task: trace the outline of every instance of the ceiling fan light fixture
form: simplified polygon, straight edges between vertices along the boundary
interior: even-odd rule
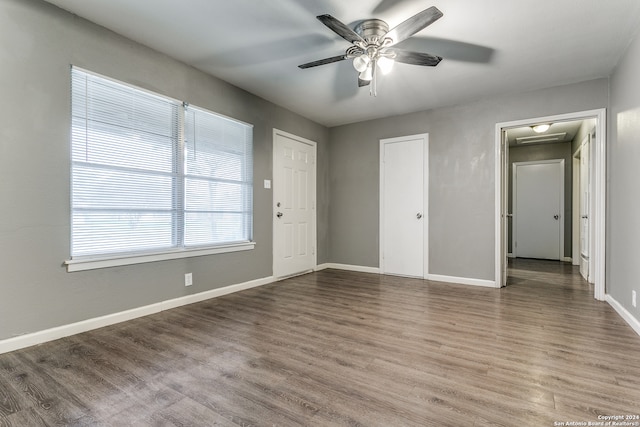
[[[543,133],[550,129],[551,124],[537,124],[539,125],[535,125],[531,126],[532,130],[537,133]]]
[[[393,59],[383,56],[382,56],[377,60],[377,64],[381,71],[383,75],[388,75],[391,71],[395,62]]]
[[[353,65],[356,70],[361,73],[365,72],[367,68],[369,68],[371,61],[371,60],[367,54],[363,54],[355,57],[353,61]]]
[[[359,77],[361,80],[366,81],[371,81],[373,78],[373,71],[371,66],[368,66],[364,71],[360,72]]]

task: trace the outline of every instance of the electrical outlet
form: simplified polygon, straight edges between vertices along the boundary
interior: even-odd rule
[[[632,290],[632,306],[635,307],[637,306],[637,295],[635,290]]]
[[[185,286],[189,286],[193,285],[193,280],[192,273],[186,273],[185,276]]]

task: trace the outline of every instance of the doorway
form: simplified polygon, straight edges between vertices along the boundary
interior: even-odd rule
[[[403,137],[380,140],[380,272],[384,274],[426,278],[428,270],[428,134],[422,134]]]
[[[316,241],[316,143],[279,130],[274,129],[273,137],[273,275],[277,278],[283,278],[311,271],[317,265]]]
[[[500,123],[496,124],[495,152],[496,156],[496,170],[495,231],[496,235],[495,256],[495,274],[497,287],[507,286],[507,269],[508,227],[510,214],[508,210],[509,190],[508,176],[509,164],[509,148],[506,135],[508,130],[540,123],[553,123],[569,121],[593,119],[595,125],[596,133],[592,142],[591,153],[591,171],[590,188],[591,200],[589,208],[588,223],[591,240],[590,267],[593,271],[594,297],[599,300],[605,300],[605,226],[606,152],[605,138],[606,132],[606,109],[600,109]]]

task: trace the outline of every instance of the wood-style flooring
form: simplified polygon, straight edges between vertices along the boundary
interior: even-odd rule
[[[517,260],[510,267],[510,286],[500,290],[370,274],[325,270],[6,354],[0,356],[0,426],[239,426],[557,426],[566,422],[599,422],[599,416],[640,415],[640,338],[607,304],[593,300],[593,290],[570,265],[556,262]]]

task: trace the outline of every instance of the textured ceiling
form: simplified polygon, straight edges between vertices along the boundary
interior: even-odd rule
[[[519,92],[609,76],[640,25],[640,0],[443,0],[429,1],[407,0],[270,0],[46,0],[51,3],[229,82],[246,90],[327,126],[331,126],[457,104],[495,94]],[[330,14],[350,26],[367,17],[383,19],[392,27],[433,4],[445,14],[441,19],[398,46],[443,56],[444,60],[436,68],[397,64],[392,73],[379,80],[377,97],[370,97],[368,88],[357,88],[357,74],[348,60],[301,71],[296,65],[341,54],[350,46],[316,19],[317,14]]]

